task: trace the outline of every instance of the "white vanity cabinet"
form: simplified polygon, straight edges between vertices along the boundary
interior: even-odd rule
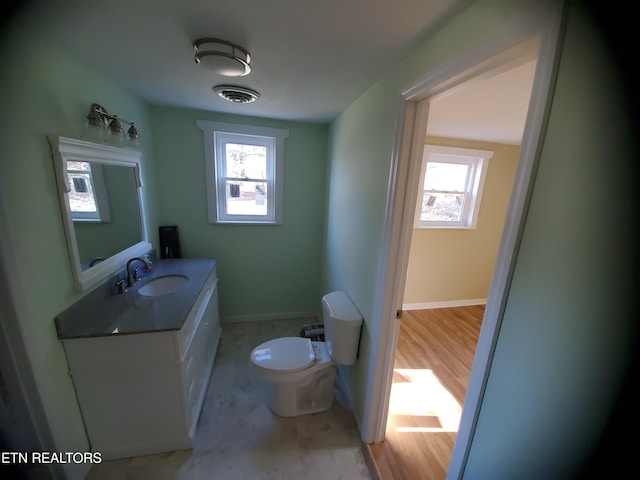
[[[218,308],[217,276],[215,266],[180,329],[131,334],[118,334],[85,338],[63,339],[68,362],[91,446],[92,451],[101,452],[103,459],[121,458],[191,448],[198,420],[208,386],[221,333]]]

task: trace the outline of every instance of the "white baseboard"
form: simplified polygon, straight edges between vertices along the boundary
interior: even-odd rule
[[[433,302],[419,303],[403,304],[403,310],[415,310],[430,309],[445,308],[466,306],[479,305],[486,305],[487,301],[487,297],[482,299],[471,299],[459,300],[443,301]]]
[[[249,322],[255,322],[279,320],[309,320],[309,323],[320,323],[319,318],[319,314],[316,312],[307,311],[309,312],[288,312],[284,313],[262,314],[243,315],[231,316],[223,316],[220,320],[221,324],[225,324]]]

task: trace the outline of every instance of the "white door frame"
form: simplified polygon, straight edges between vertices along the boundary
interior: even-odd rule
[[[383,269],[378,286],[379,300],[375,310],[380,326],[373,331],[372,360],[369,367],[362,437],[364,443],[376,443],[384,440],[399,327],[396,314],[401,311],[419,180],[419,173],[427,126],[429,101],[448,93],[465,83],[492,75],[499,69],[506,70],[525,60],[537,58],[535,75],[517,169],[483,321],[466,395],[459,428],[448,471],[447,479],[461,478],[469,451],[500,327],[523,229],[537,163],[542,145],[559,56],[559,46],[564,23],[563,2],[559,1],[556,5],[515,22],[460,57],[439,67],[401,94],[401,108],[393,154],[385,220]]]

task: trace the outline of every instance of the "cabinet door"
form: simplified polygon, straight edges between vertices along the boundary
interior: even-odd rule
[[[204,333],[207,353],[206,362],[206,369],[210,371],[212,368],[218,345],[221,333],[221,329],[219,317],[219,310],[218,289],[216,284],[210,301],[203,315]]]
[[[182,401],[181,388],[182,384],[179,366],[174,360],[173,364],[130,366],[126,368],[96,368],[91,370],[78,368],[71,372],[76,392],[91,445],[92,450],[101,452],[104,459],[120,458],[137,455],[142,455],[191,447],[191,439],[181,412]],[[136,335],[140,342],[138,352],[144,352],[146,346],[144,340],[150,335]]]
[[[217,287],[217,278],[214,270],[210,275],[198,296],[191,310],[177,336],[178,346],[182,359],[190,347],[190,345],[193,340],[194,336],[199,329],[204,316],[204,312],[211,303],[211,299]]]
[[[218,303],[217,279],[211,277],[203,291],[207,293],[203,298],[203,304],[196,305],[197,315],[194,322],[197,326],[195,331],[190,335],[192,339],[188,350],[185,354],[183,364],[185,400],[185,414],[189,420],[189,428],[191,436],[193,436],[206,394],[213,366],[221,331],[219,322]]]
[[[184,405],[186,418],[188,423],[188,429],[191,434],[195,432],[195,425],[197,422],[202,405],[202,402],[207,384],[206,380],[204,376],[207,352],[205,346],[205,339],[202,334],[203,324],[201,324],[199,329],[195,333],[191,346],[185,357],[183,364]]]

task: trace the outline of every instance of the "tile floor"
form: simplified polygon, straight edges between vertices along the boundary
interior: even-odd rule
[[[249,355],[253,348],[264,341],[281,336],[298,336],[304,323],[296,319],[264,322],[224,324],[220,343],[208,391],[200,417],[193,449],[140,457],[108,461],[93,466],[87,480],[283,480],[295,479],[312,480],[370,480],[371,476],[364,459],[358,431],[351,412],[340,388],[336,388],[336,399],[331,409],[326,412],[293,418],[282,418],[271,413],[265,402],[266,388],[250,367]]]

